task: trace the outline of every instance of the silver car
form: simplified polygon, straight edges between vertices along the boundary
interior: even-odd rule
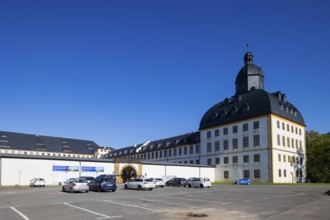
[[[190,187],[202,188],[206,187],[209,188],[211,187],[211,183],[209,178],[201,178],[193,177],[188,179],[188,182],[187,186]]]
[[[138,178],[131,180],[125,183],[124,185],[124,189],[136,189],[141,190],[146,189],[151,190],[155,188],[155,184],[151,181],[146,181],[146,179]]]
[[[72,193],[77,192],[84,192],[88,193],[89,191],[89,186],[86,179],[82,178],[71,178],[69,179],[63,183],[62,190],[64,192],[68,192]]]

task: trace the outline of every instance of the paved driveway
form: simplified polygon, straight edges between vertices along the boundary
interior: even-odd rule
[[[0,220],[62,220],[112,219],[156,220],[169,219],[266,219],[329,219],[330,213],[330,197],[324,193],[330,189],[330,185],[311,186],[301,185],[250,185],[246,186],[226,185],[214,185],[209,189],[173,187],[158,188],[151,191],[124,190],[121,184],[116,192],[97,192],[69,194],[61,192],[61,186],[38,188],[23,187],[19,188],[0,188]]]

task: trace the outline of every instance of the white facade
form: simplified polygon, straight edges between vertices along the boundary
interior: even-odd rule
[[[44,178],[46,182],[46,185],[56,185],[60,182],[63,182],[69,178],[84,176],[91,176],[95,177],[101,174],[115,174],[115,163],[111,162],[83,161],[65,160],[37,159],[17,158],[13,157],[9,158],[0,158],[0,186],[23,185],[29,185],[31,178]],[[142,167],[142,174],[148,177],[160,177],[173,176],[189,178],[190,177],[208,177],[211,181],[215,181],[215,169],[212,167],[204,167],[194,166],[192,167],[180,165],[158,164],[140,164]],[[131,166],[138,172],[139,164],[129,163],[119,163],[119,171],[121,171],[124,167]]]

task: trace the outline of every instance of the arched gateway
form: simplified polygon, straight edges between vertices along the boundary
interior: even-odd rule
[[[120,173],[121,173],[122,182],[124,183],[128,181],[126,180],[132,179],[137,177],[137,173],[136,169],[133,166],[127,165],[123,167]]]

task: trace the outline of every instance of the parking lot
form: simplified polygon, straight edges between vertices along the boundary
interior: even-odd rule
[[[244,186],[230,185],[214,185],[210,188],[194,188],[172,187],[157,188],[151,191],[124,190],[123,185],[119,185],[117,192],[100,192],[78,193],[73,194],[61,192],[61,186],[48,186],[44,188],[16,187],[0,187],[0,220],[44,220],[56,220],[114,219],[132,219],[137,220],[166,219],[328,219],[330,215],[330,197],[324,193],[330,189],[330,185],[248,185]]]

